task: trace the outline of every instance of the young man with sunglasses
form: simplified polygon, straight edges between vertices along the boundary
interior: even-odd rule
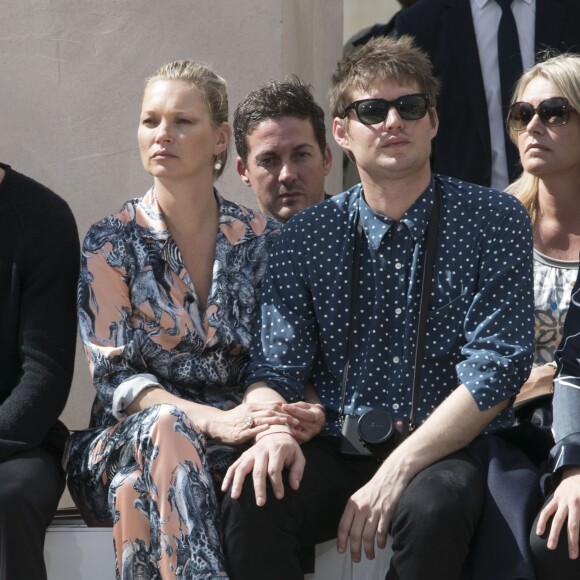
[[[350,552],[355,563],[386,545],[388,533],[393,537],[393,553],[387,579],[455,580],[461,575],[482,510],[485,492],[485,470],[468,448],[473,440],[486,452],[504,444],[496,438],[478,435],[510,426],[513,418],[509,402],[530,372],[533,340],[531,238],[529,218],[520,203],[506,194],[430,173],[430,146],[439,126],[435,108],[438,88],[428,59],[408,37],[375,39],[342,59],[332,79],[331,102],[334,139],[355,160],[362,184],[299,214],[285,227],[270,255],[259,324],[247,380],[249,401],[301,400],[306,377],[311,376],[327,412],[327,425],[322,434],[300,447],[284,426],[266,430],[229,470],[223,486],[232,488],[224,506],[225,547],[232,579],[303,578],[297,556],[302,547],[337,537],[338,552]]]

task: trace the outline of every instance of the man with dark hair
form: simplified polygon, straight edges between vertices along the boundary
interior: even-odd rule
[[[331,152],[326,140],[326,133],[323,110],[314,100],[310,86],[295,77],[283,82],[271,81],[250,93],[237,107],[234,114],[234,138],[238,155],[237,170],[243,182],[254,190],[261,210],[278,221],[285,223],[297,212],[323,200],[325,196],[324,183],[331,167]]]
[[[226,555],[231,579],[302,579],[298,556],[303,547],[336,537],[339,553],[350,549],[354,563],[360,561],[363,548],[369,558],[393,536],[393,553],[387,579],[459,580],[484,506],[486,472],[468,446],[476,439],[485,449],[508,444],[489,434],[513,424],[510,402],[530,373],[533,353],[532,243],[529,217],[520,203],[510,195],[430,173],[431,141],[438,131],[436,104],[438,88],[428,57],[407,37],[374,39],[342,59],[332,79],[331,104],[334,140],[354,158],[362,182],[351,189],[300,213],[282,230],[271,251],[247,377],[246,401],[297,401],[303,399],[305,380],[311,376],[328,418],[322,433],[300,447],[285,426],[277,425],[256,436],[256,442],[228,470],[223,488],[232,488],[224,503],[223,522]]]
[[[73,375],[76,338],[76,290],[80,259],[79,239],[73,214],[65,201],[44,186],[0,163],[0,214],[3,224],[3,239],[0,249],[0,580],[46,580],[43,553],[45,532],[53,517],[66,484],[61,462],[68,431],[58,418],[65,407]]]

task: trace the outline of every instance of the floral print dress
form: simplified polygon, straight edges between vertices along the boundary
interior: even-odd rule
[[[71,436],[65,457],[70,493],[88,522],[113,525],[118,577],[130,580],[152,578],[209,578],[226,576],[219,541],[219,505],[214,488],[237,455],[235,448],[210,443],[184,413],[171,405],[158,405],[128,416],[123,411],[142,390],[154,384],[186,400],[227,410],[240,403],[253,320],[259,304],[259,292],[267,261],[267,250],[280,225],[273,220],[226,200],[215,191],[220,213],[212,281],[205,311],[200,311],[197,296],[179,250],[169,232],[152,188],[144,197],[128,201],[121,210],[92,226],[84,239],[78,295],[79,329],[96,392],[89,428]]]

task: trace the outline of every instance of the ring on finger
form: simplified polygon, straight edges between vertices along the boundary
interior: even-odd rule
[[[253,418],[254,417],[248,416],[244,418],[243,423],[246,428],[251,428],[254,426],[255,422]]]

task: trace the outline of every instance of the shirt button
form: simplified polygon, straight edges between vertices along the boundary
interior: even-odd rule
[[[396,308],[395,310],[395,314],[398,315],[400,315],[402,313],[402,309],[400,308]]]
[[[392,409],[396,411],[397,410],[399,409],[400,405],[396,403],[395,402],[392,406]]]
[[[401,231],[403,229],[403,225],[399,223],[397,226],[397,231]]]
[[[399,363],[400,359],[398,356],[394,356],[396,357],[393,357],[393,362],[395,363]]]
[[[400,269],[402,268],[402,264],[397,262],[396,264],[395,262],[395,269],[399,270]]]

